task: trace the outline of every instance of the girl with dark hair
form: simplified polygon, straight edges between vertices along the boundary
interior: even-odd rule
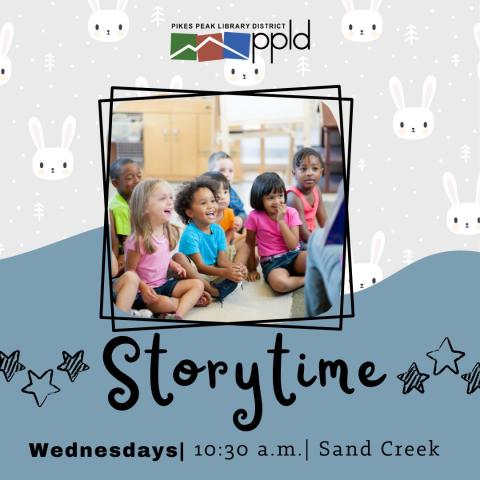
[[[247,231],[247,244],[250,248],[250,256],[247,266],[249,270],[248,277],[250,281],[259,280],[259,275],[256,269],[255,251],[253,247],[257,246],[264,278],[273,290],[279,293],[286,293],[294,290],[304,285],[304,278],[306,263],[306,252],[300,251],[299,236],[299,227],[302,223],[297,212],[294,208],[286,206],[286,190],[284,182],[276,173],[267,172],[260,175],[256,178],[252,186],[250,201],[253,210],[249,215],[245,223]]]

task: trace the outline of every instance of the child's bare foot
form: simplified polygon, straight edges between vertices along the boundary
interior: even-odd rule
[[[212,301],[212,297],[211,296],[208,292],[204,291],[202,294],[202,295],[197,302],[195,306],[198,307],[205,307],[209,305]]]
[[[252,272],[248,272],[247,277],[247,281],[252,282],[252,281],[256,281],[260,279],[260,273],[256,271],[250,271]]]
[[[183,320],[183,317],[175,313],[161,313],[156,315],[157,318],[163,320]]]

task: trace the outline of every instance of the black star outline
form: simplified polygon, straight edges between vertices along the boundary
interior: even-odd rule
[[[81,351],[76,352],[73,356],[65,351],[62,352],[63,358],[63,363],[57,366],[57,370],[63,371],[67,373],[71,382],[74,382],[80,373],[84,371],[89,370],[89,366],[83,362],[84,350],[79,350]]]
[[[7,355],[0,351],[0,371],[3,372],[5,378],[7,382],[10,382],[16,373],[25,369],[25,366],[19,362],[20,352],[19,350],[16,350],[9,355]]]
[[[35,374],[32,370],[28,370],[28,374],[30,383],[21,389],[22,392],[33,395],[38,407],[42,407],[46,400],[49,395],[57,393],[61,391],[61,389],[52,383],[53,375],[53,369],[49,369],[39,376]],[[45,387],[51,387],[48,391]],[[48,384],[46,383],[48,380]]]
[[[461,375],[461,378],[468,383],[466,394],[473,394],[478,388],[480,391],[480,362],[477,362],[469,373]]]
[[[459,374],[459,369],[457,363],[459,360],[465,356],[465,352],[461,351],[454,350],[451,343],[450,339],[446,336],[438,349],[432,351],[427,353],[426,356],[435,361],[434,368],[434,375],[439,375],[447,368],[455,374]],[[441,368],[438,366],[441,362]]]
[[[403,382],[403,388],[402,393],[405,395],[409,393],[414,389],[418,391],[422,394],[424,394],[424,388],[423,383],[431,376],[420,372],[415,362],[413,362],[407,371],[401,374],[397,375],[397,378]]]

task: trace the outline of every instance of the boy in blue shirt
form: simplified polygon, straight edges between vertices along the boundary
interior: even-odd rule
[[[187,278],[199,278],[204,282],[205,288],[213,297],[223,300],[227,295],[235,290],[239,283],[246,279],[248,271],[246,266],[249,250],[245,249],[238,253],[233,262],[229,261],[227,257],[227,244],[225,234],[222,228],[216,222],[217,203],[215,195],[215,188],[209,180],[199,179],[195,181],[184,184],[177,194],[175,202],[175,210],[187,226],[181,237],[179,247],[180,254],[174,259],[187,270]]]

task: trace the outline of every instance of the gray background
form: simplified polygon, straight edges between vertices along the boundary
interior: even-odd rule
[[[152,87],[166,87],[176,73],[183,78],[185,88],[230,89],[223,77],[223,62],[182,62],[169,60],[170,23],[182,21],[231,22],[287,21],[292,17],[295,28],[304,31],[308,17],[312,22],[312,50],[276,52],[275,64],[267,66],[266,77],[259,87],[285,87],[341,83],[344,94],[355,97],[350,214],[354,262],[369,261],[371,236],[379,230],[386,234],[385,252],[379,263],[387,276],[405,266],[405,252],[409,249],[413,261],[440,251],[464,249],[479,250],[479,238],[456,236],[446,228],[445,217],[449,204],[442,185],[444,171],[452,171],[458,180],[460,201],[473,201],[476,179],[479,172],[477,47],[471,30],[478,19],[478,2],[384,1],[379,9],[384,21],[383,35],[374,43],[354,43],[343,39],[339,25],[345,10],[340,1],[310,2],[283,3],[177,1],[174,5],[151,1],[129,1],[126,11],[130,18],[130,32],[123,42],[109,44],[97,43],[88,36],[87,21],[91,11],[87,1],[19,1],[2,3],[0,22],[12,21],[16,30],[9,56],[13,63],[13,75],[10,81],[0,88],[3,173],[0,177],[2,208],[0,212],[0,254],[4,259],[101,226],[103,215],[97,106],[96,100],[107,96],[110,85],[133,85],[137,76],[144,76]],[[42,121],[47,146],[59,146],[63,119],[73,114],[77,121],[77,131],[71,146],[75,159],[75,170],[69,178],[56,182],[41,181],[32,173],[31,160],[35,150],[27,128],[28,119],[35,115]],[[430,138],[416,142],[403,141],[395,136],[391,124],[395,106],[388,90],[390,76],[398,76],[404,85],[407,106],[420,104],[423,81],[429,73],[437,77],[437,91],[431,107],[435,115],[435,130]],[[311,71],[302,76],[295,68],[302,55],[307,55]],[[415,25],[419,39],[411,45],[404,40],[408,25]],[[162,6],[165,20],[156,26],[151,17],[155,5]],[[55,66],[50,72],[44,65],[44,56],[49,53],[55,55]],[[44,216],[39,221],[34,215],[34,205],[39,203],[44,207]],[[461,148],[464,144],[471,148],[470,159],[461,159]],[[103,0],[102,8],[114,8],[114,0]],[[357,0],[356,8],[367,8],[370,2]],[[455,54],[461,59],[457,66],[451,62]]]

